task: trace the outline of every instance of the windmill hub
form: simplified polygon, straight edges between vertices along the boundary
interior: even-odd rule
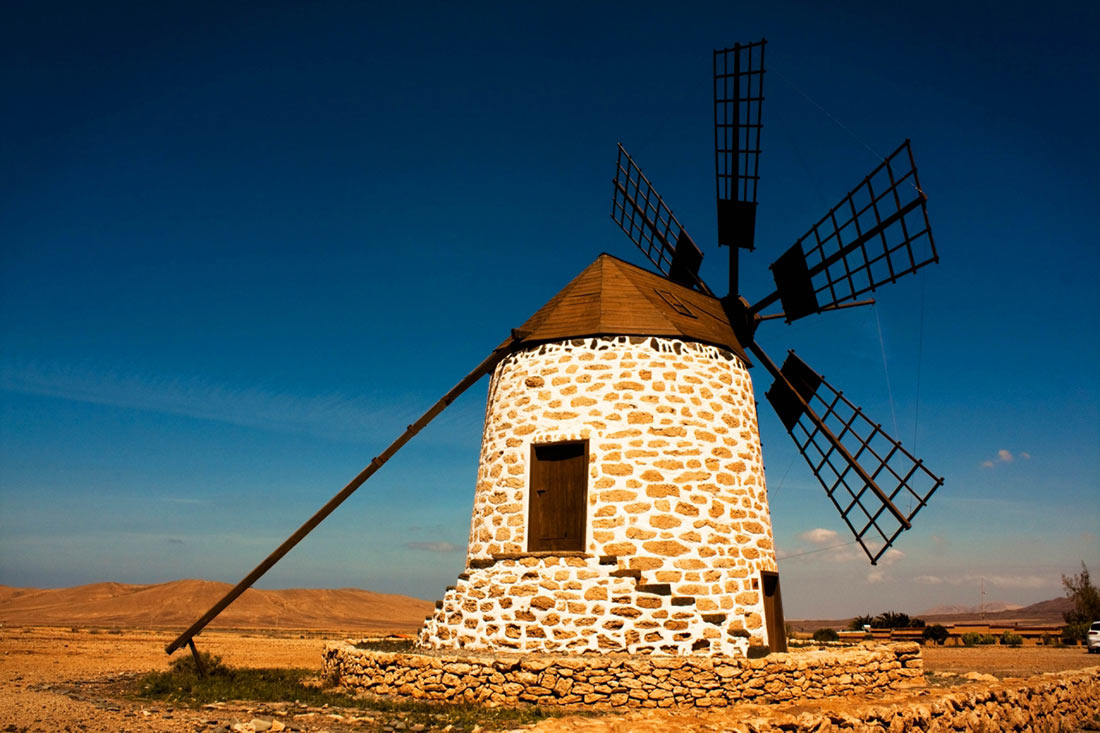
[[[721,299],[721,306],[738,340],[743,344],[750,344],[755,342],[755,334],[761,320],[751,312],[749,304],[745,298],[731,294]]]

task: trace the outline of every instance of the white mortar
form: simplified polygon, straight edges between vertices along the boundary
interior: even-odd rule
[[[744,653],[749,645],[767,645],[760,572],[776,570],[752,384],[745,366],[730,350],[676,339],[643,337],[598,337],[543,344],[510,355],[496,367],[490,386],[465,573],[421,631],[420,644],[431,647],[557,651],[623,651],[667,654]],[[589,460],[587,533],[583,554],[525,556],[531,444],[587,439]],[[637,584],[670,584],[671,596],[638,592]],[[641,571],[641,579],[612,576],[615,570]],[[615,556],[615,564],[600,564],[605,556]]]

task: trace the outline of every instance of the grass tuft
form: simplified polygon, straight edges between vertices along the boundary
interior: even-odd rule
[[[411,653],[417,651],[415,640],[395,639],[371,639],[357,642],[354,646],[355,648],[375,651],[397,653]]]
[[[151,673],[136,679],[133,696],[193,707],[232,700],[242,700],[260,703],[299,703],[310,707],[353,708],[360,714],[373,713],[399,719],[410,725],[421,724],[432,730],[450,726],[456,731],[468,731],[477,726],[484,728],[505,728],[534,723],[546,718],[567,715],[585,715],[583,711],[527,706],[515,708],[392,699],[373,697],[354,697],[338,689],[326,689],[316,686],[316,671],[304,669],[264,669],[234,668],[224,664],[219,658],[203,652],[201,656],[206,675],[199,676],[192,655],[182,655],[173,661],[169,671]]]

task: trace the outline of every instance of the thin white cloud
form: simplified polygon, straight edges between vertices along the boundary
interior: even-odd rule
[[[866,578],[867,584],[878,584],[887,582],[889,579],[885,571],[880,569],[873,569],[868,572]]]
[[[831,552],[825,554],[823,558],[835,563],[844,563],[857,562],[861,564],[867,563],[867,558],[861,549],[850,543]]]
[[[878,564],[882,566],[890,566],[902,560],[906,556],[903,552],[895,548],[890,548],[879,559]]]
[[[1014,455],[1009,449],[999,449],[995,457],[981,461],[980,466],[984,468],[992,468],[1001,463],[1012,463],[1018,458],[1022,460],[1029,460],[1031,457],[1030,453],[1023,451]]]
[[[1006,588],[1038,588],[1050,586],[1057,586],[1058,582],[1054,579],[1042,576],[1028,575],[989,575],[985,577],[986,582],[994,586]]]
[[[376,431],[392,432],[395,425],[404,425],[414,415],[412,406],[376,406],[361,398],[337,394],[302,396],[255,387],[237,387],[196,378],[167,378],[146,374],[33,362],[6,360],[0,364],[0,389],[12,392],[61,398],[75,401],[177,415],[284,432],[303,433],[354,440],[376,438]]]
[[[449,553],[463,551],[465,547],[450,542],[442,541],[435,541],[433,542],[408,542],[404,544],[405,548],[416,550],[439,553]]]
[[[1059,585],[1058,578],[1025,574],[1014,575],[1010,574],[987,574],[968,573],[962,574],[941,576],[931,575],[919,575],[913,578],[914,582],[929,585],[940,585],[945,584],[958,586],[965,585],[977,585],[984,582],[985,586],[1008,589],[1035,589],[1047,587],[1055,587]]]
[[[823,528],[816,528],[802,533],[798,536],[804,540],[816,544],[823,545],[837,542],[839,538],[839,534],[835,531]]]

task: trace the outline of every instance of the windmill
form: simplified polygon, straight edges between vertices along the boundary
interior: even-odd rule
[[[780,368],[754,339],[762,321],[784,318],[787,323],[827,311],[873,303],[858,298],[938,260],[910,144],[908,138],[776,260],[770,266],[776,289],[752,305],[738,293],[739,249],[754,250],[762,116],[765,39],[714,52],[714,137],[718,245],[729,248],[729,292],[719,301],[741,344],[754,355],[776,381],[765,394],[819,482],[874,566],[943,481],[839,391],[791,351]],[[698,274],[703,254],[620,143],[613,193],[612,217],[665,278],[704,293],[714,294]],[[782,306],[782,313],[763,313],[777,302]],[[903,498],[909,506],[904,512],[899,506]]]
[[[193,637],[364,483],[409,440],[482,376],[491,375],[466,568],[426,620],[418,640],[423,646],[531,651],[746,654],[755,649],[786,650],[783,621],[748,356],[754,354],[775,379],[767,397],[873,564],[943,482],[792,352],[779,368],[753,338],[761,321],[782,317],[789,320],[862,303],[857,297],[937,260],[908,140],[771,266],[777,290],[752,306],[737,293],[738,249],[753,249],[760,142],[764,41],[715,52],[715,151],[719,244],[730,248],[730,294],[719,299],[698,274],[703,255],[620,144],[611,215],[659,271],[659,275],[602,254],[448,392],[276,550],[165,649],[169,654],[186,644],[199,661]],[[902,497],[914,502],[906,513],[897,506]],[[762,313],[779,301],[784,313]]]

